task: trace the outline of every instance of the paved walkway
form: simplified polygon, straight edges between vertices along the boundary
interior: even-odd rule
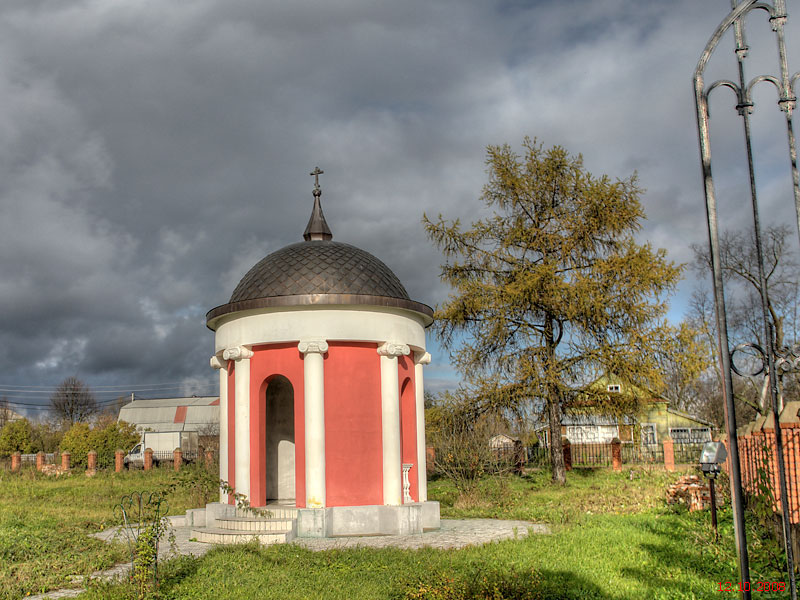
[[[395,547],[409,549],[428,547],[440,549],[454,549],[507,539],[528,537],[529,533],[538,534],[550,533],[547,526],[523,521],[510,521],[490,519],[475,519],[455,520],[441,519],[441,529],[416,535],[400,536],[358,536],[342,538],[308,538],[294,539],[293,543],[315,551],[361,547]],[[186,526],[184,517],[170,517],[175,538],[175,551],[180,555],[202,556],[215,545],[190,541],[192,528]],[[72,598],[83,592],[83,589],[66,589],[52,591],[45,594],[27,597],[26,600],[39,600]],[[129,563],[123,563],[110,569],[92,574],[91,579],[110,580],[124,575],[129,568]],[[175,555],[169,542],[162,542],[159,546],[159,557],[164,560]],[[106,541],[118,536],[118,528],[110,528],[93,536]],[[83,578],[75,577],[74,582],[81,583]]]

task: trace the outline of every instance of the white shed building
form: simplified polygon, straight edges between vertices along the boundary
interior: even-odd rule
[[[136,399],[121,408],[118,420],[133,424],[141,431],[147,430],[154,431],[197,431],[207,435],[214,431],[218,431],[219,423],[219,397],[215,396],[205,397],[162,398],[156,399]]]

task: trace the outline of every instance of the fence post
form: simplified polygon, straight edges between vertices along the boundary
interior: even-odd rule
[[[147,471],[151,470],[153,466],[153,450],[150,448],[146,448],[144,454],[144,470]]]
[[[118,473],[122,471],[124,464],[124,451],[120,449],[115,450],[115,472]]]
[[[569,440],[566,436],[562,436],[562,447],[565,469],[565,471],[572,471],[572,461],[571,444]]]
[[[36,454],[36,467],[37,471],[42,471],[44,465],[45,459],[45,453],[41,451]]]
[[[612,467],[614,471],[621,471],[622,467],[621,444],[621,440],[616,437],[611,440],[612,462]]]
[[[671,437],[665,436],[662,443],[663,447],[664,455],[664,462],[665,470],[671,472],[675,470],[674,451],[674,442]]]
[[[180,470],[182,461],[182,452],[181,448],[175,448],[173,452],[173,459],[174,469],[176,472]]]
[[[526,462],[526,450],[521,440],[514,440],[514,470],[517,475],[522,475]]]
[[[87,473],[92,474],[96,473],[97,456],[97,452],[93,450],[88,452],[87,459]]]
[[[21,470],[21,452],[14,452],[11,456],[11,469],[12,473],[17,472]]]
[[[770,474],[769,471],[768,452],[765,437],[763,431],[754,429],[750,433],[751,443],[753,450],[753,467],[751,483],[751,493],[758,495],[760,479],[766,477],[765,483],[769,485]]]
[[[771,414],[767,416],[762,428],[767,445],[768,457],[767,457],[769,473],[769,485],[773,493],[773,497],[775,502],[774,511],[779,512],[781,504],[781,492],[779,480],[779,474],[777,450],[777,446],[775,438],[775,429],[774,416]]]
[[[71,454],[67,451],[61,453],[61,469],[64,471],[70,471],[70,464]]]
[[[204,455],[205,461],[205,466],[207,469],[211,469],[213,465],[213,451],[211,450],[206,450]]]

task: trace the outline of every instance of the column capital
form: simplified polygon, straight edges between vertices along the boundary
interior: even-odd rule
[[[222,358],[226,361],[231,360],[239,361],[245,359],[250,359],[255,354],[252,350],[244,346],[237,346],[225,349],[222,354]]]
[[[210,360],[210,365],[213,369],[217,370],[226,368],[226,362],[222,360],[221,356],[213,355]]]
[[[428,352],[424,351],[415,351],[415,357],[416,363],[422,365],[426,365],[430,364],[432,357]]]
[[[326,340],[314,338],[312,339],[301,340],[298,345],[298,349],[302,354],[315,353],[323,354],[328,351],[328,344]]]
[[[382,356],[392,357],[396,358],[400,356],[405,356],[411,353],[408,345],[395,342],[386,342],[378,346],[377,353]]]

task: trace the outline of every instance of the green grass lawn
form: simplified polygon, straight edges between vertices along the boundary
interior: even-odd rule
[[[719,598],[736,597],[736,593],[719,591],[719,582],[736,580],[730,513],[721,511],[721,544],[714,544],[707,512],[691,514],[664,506],[664,488],[677,476],[656,470],[614,473],[609,470],[574,470],[563,488],[552,486],[546,473],[484,481],[475,493],[460,497],[447,481],[432,481],[428,494],[441,502],[444,518],[490,517],[524,519],[552,524],[553,533],[453,551],[377,549],[360,549],[313,552],[291,545],[261,548],[254,546],[217,548],[201,559],[180,558],[162,565],[160,597],[165,599],[314,598],[370,599],[381,598],[447,600],[459,598],[504,599],[594,599],[613,600]],[[63,586],[70,576],[106,566],[124,557],[121,550],[86,541],[85,534],[111,524],[111,507],[121,494],[146,485],[168,485],[169,473],[150,475],[131,473],[120,476],[106,475],[90,480],[82,477],[54,480],[0,476],[0,598],[17,598],[21,592]],[[123,585],[95,584],[80,598],[96,600],[129,598],[130,589]],[[784,579],[766,564],[755,563],[754,579]],[[59,551],[80,559],[79,568],[70,571],[67,561],[53,558]],[[42,565],[60,564],[57,575],[44,575]],[[786,597],[755,593],[754,598]]]
[[[10,600],[61,587],[75,587],[71,580],[76,576],[87,575],[96,570],[108,568],[128,558],[127,549],[121,544],[111,545],[87,536],[117,524],[112,509],[123,495],[142,490],[154,491],[165,488],[175,479],[172,471],[158,469],[151,472],[133,471],[118,474],[101,472],[89,479],[82,473],[55,478],[43,476],[32,469],[25,469],[22,474],[12,474],[6,470],[0,470],[0,600]],[[182,514],[193,502],[188,492],[177,492],[170,497],[171,514]]]

